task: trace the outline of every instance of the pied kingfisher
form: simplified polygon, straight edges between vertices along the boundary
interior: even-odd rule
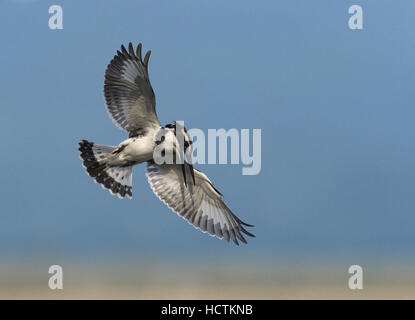
[[[141,51],[142,47],[141,42],[137,47],[135,53],[131,42],[127,50],[123,45],[108,65],[105,73],[104,92],[107,111],[115,124],[120,128],[129,132],[128,138],[117,146],[106,146],[83,140],[79,141],[79,149],[83,164],[89,176],[113,194],[117,194],[121,198],[132,197],[132,169],[134,165],[147,162],[147,169],[146,174],[150,185],[155,194],[170,208],[196,228],[222,239],[231,240],[238,245],[238,240],[247,243],[242,233],[254,237],[244,226],[253,227],[239,219],[227,206],[222,199],[222,195],[214,186],[207,176],[200,171],[193,168],[191,162],[192,140],[184,127],[175,122],[162,127],[158,120],[155,109],[155,96],[148,76],[148,64],[151,51],[148,51],[143,60]],[[160,145],[168,149],[170,145],[176,153],[185,155],[180,163],[175,160],[172,164],[155,162],[154,151]],[[181,144],[177,137],[179,132],[185,142]],[[163,137],[159,140],[155,138],[163,130]]]

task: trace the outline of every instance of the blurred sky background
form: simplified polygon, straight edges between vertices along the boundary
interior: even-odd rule
[[[259,263],[312,260],[351,261],[348,265],[374,259],[385,261],[412,260],[415,242],[415,179],[414,116],[415,1],[221,1],[217,0],[137,1],[57,1],[2,0],[0,4],[1,73],[0,180],[0,260],[5,262],[48,257],[52,263],[81,259],[111,261],[127,259],[163,261],[253,261]],[[106,112],[102,93],[105,68],[121,45],[131,42],[152,50],[149,68],[152,85],[156,94],[158,116],[162,124],[184,119],[187,128],[239,128],[262,128],[262,172],[255,176],[242,176],[242,165],[198,165],[222,192],[229,207],[243,220],[255,225],[256,238],[238,247],[202,234],[173,213],[153,194],[145,178],[145,164],[134,168],[133,200],[121,200],[105,191],[86,174],[78,155],[77,144],[80,139],[116,146],[127,134],[114,126]],[[63,6],[63,30],[48,29],[49,6],[54,4]],[[353,3],[363,6],[363,30],[350,30],[348,9]]]

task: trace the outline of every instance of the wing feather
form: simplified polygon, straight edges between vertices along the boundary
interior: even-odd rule
[[[120,52],[119,50],[107,67],[105,74],[104,90],[104,94],[108,113],[116,125],[122,129],[132,132],[145,129],[149,127],[156,128],[160,127],[155,108],[155,96],[149,79],[148,70],[148,63],[151,51],[148,51],[143,61],[141,57],[141,42],[137,47],[135,54],[133,46],[130,42],[127,50],[123,45]]]
[[[242,233],[253,237],[255,236],[244,229],[243,225],[247,225],[236,216],[232,212],[223,201],[221,195],[206,176],[201,172],[195,169],[195,182],[191,177],[190,172],[191,168],[189,164],[185,163],[186,177],[186,185],[183,176],[181,165],[175,164],[167,164],[159,165],[151,161],[147,163],[147,177],[150,185],[153,191],[166,205],[196,228],[220,239],[224,238],[228,241],[231,239],[234,243],[238,245],[238,240],[247,243]]]

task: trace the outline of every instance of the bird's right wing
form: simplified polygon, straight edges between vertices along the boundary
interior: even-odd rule
[[[247,231],[244,226],[252,227],[252,225],[246,224],[233,214],[223,201],[219,192],[213,185],[206,175],[194,168],[194,176],[195,180],[193,181],[190,170],[192,169],[190,165],[185,162],[185,169],[187,174],[183,176],[181,164],[165,164],[159,165],[152,161],[147,163],[147,177],[150,185],[155,194],[170,208],[196,228],[208,233],[221,239],[225,238],[228,242],[231,238],[237,245],[239,240],[245,243],[247,242],[241,233],[254,237],[255,236]],[[186,185],[184,182],[184,177],[186,177]]]
[[[148,70],[148,63],[151,51],[149,50],[142,61],[141,42],[137,47],[135,53],[131,42],[127,51],[123,45],[120,52],[119,50],[107,67],[105,74],[104,93],[107,109],[114,123],[122,129],[132,132],[139,130],[144,130],[149,127],[159,128],[160,124],[157,117],[155,109],[155,96],[149,79]]]

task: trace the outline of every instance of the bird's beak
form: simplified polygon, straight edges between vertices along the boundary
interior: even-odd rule
[[[192,176],[193,182],[194,186],[195,184],[195,182],[194,169],[192,164],[189,164],[190,171]]]
[[[182,171],[185,185],[187,187],[186,172],[185,165],[184,163],[180,166],[182,167]]]
[[[182,167],[182,171],[185,184],[186,188],[187,186],[186,173],[186,169],[185,164],[182,164],[181,167]],[[189,166],[190,172],[192,177],[193,183],[194,186],[195,184],[195,182],[194,169],[192,164],[188,164]]]

